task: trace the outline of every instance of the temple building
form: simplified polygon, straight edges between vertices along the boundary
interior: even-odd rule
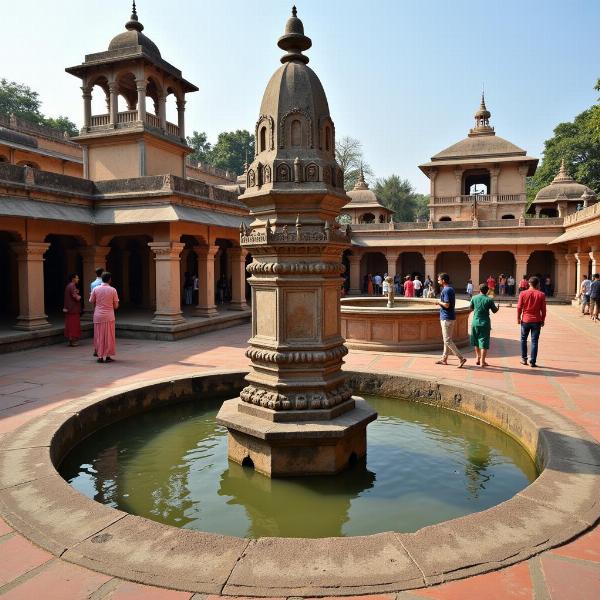
[[[364,173],[361,165],[357,181],[353,189],[346,193],[352,200],[343,207],[339,222],[352,224],[363,223],[384,223],[388,222],[394,212],[386,207],[364,179]]]
[[[106,51],[86,56],[84,63],[67,71],[83,79],[84,123],[80,135],[72,140],[53,138],[40,127],[18,132],[18,121],[9,117],[0,130],[0,152],[5,159],[0,164],[0,266],[6,278],[0,292],[1,323],[24,333],[8,336],[17,347],[26,347],[28,340],[44,344],[61,338],[63,293],[69,272],[81,274],[85,316],[92,315],[86,292],[98,266],[110,270],[122,301],[118,335],[173,339],[249,319],[245,266],[251,257],[239,245],[239,228],[249,212],[237,197],[234,178],[204,171],[197,166],[186,165],[186,156],[191,150],[185,142],[185,94],[198,89],[182,77],[181,72],[163,59],[158,48],[144,33],[135,8],[122,33],[113,38]],[[191,306],[182,307],[182,289],[185,273],[198,275],[200,289]],[[107,113],[92,115],[90,94],[94,88],[106,94]],[[177,97],[179,119],[176,125],[165,120],[165,102],[170,95]],[[146,97],[154,101],[155,113],[146,110]],[[223,301],[232,312],[218,310],[217,300]],[[127,110],[119,110],[119,101],[125,99]]]

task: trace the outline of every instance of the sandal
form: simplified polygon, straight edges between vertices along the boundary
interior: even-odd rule
[[[462,368],[467,361],[467,359],[466,358],[462,358],[459,363],[458,368]]]
[[[107,357],[106,357],[105,361],[106,363],[110,362],[114,362],[114,360],[109,356]]]
[[[99,363],[104,363],[104,359],[102,358],[98,358],[97,361]]]
[[[446,360],[441,359],[437,361],[436,362],[435,364],[443,365],[447,365],[448,364]]]

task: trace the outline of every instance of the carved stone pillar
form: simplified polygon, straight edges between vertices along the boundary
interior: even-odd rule
[[[348,257],[350,265],[350,271],[349,275],[350,279],[349,295],[360,295],[362,292],[362,283],[360,275],[360,266],[362,257],[359,255],[352,255]]]
[[[568,296],[568,290],[567,271],[568,263],[565,255],[557,254],[556,259],[555,286],[555,296],[566,299]]]
[[[592,262],[591,267],[591,274],[592,276],[600,271],[600,250],[594,247],[589,253],[589,256]]]
[[[217,308],[215,304],[215,257],[219,250],[219,246],[212,246],[210,247],[195,247],[194,250],[198,258],[198,266],[199,288],[198,304],[194,312],[195,316],[200,316],[209,317],[217,314]]]
[[[158,96],[158,114],[160,122],[160,129],[164,132],[166,129],[166,97],[163,93]]]
[[[118,82],[112,82],[108,84],[109,90],[109,122],[112,127],[116,127],[118,120]]]
[[[248,252],[241,248],[230,248],[228,251],[231,257],[232,275],[232,299],[229,308],[231,310],[244,310],[248,308],[245,297],[246,281],[246,257]]]
[[[573,254],[568,252],[564,255],[564,259],[566,264],[566,279],[565,292],[568,299],[572,299],[576,296],[578,283],[576,277],[576,260]]]
[[[424,259],[425,267],[425,276],[429,275],[431,279],[435,282],[437,278],[437,274],[435,269],[436,253],[423,252],[422,255]]]
[[[138,121],[145,123],[146,119],[146,93],[147,83],[145,79],[137,80],[136,81],[137,99],[137,103]]]
[[[180,254],[184,247],[184,243],[174,242],[151,242],[147,244],[155,254],[156,289],[156,308],[152,323],[162,325],[173,325],[185,322],[181,309],[180,262]]]
[[[84,302],[84,312],[82,318],[87,319],[92,319],[94,307],[89,303],[90,289],[90,285],[96,278],[95,270],[100,267],[106,270],[106,258],[110,250],[110,246],[87,246],[80,249],[83,260],[83,270],[81,286],[82,295]]]
[[[437,169],[433,168],[429,170],[430,188],[430,202],[432,202],[435,197],[436,190],[435,189],[435,182],[437,175],[438,174]]]
[[[579,287],[581,284],[582,279],[584,274],[587,274],[588,268],[588,256],[584,253],[578,251],[573,255],[575,259],[576,263],[576,271],[577,291],[579,291]]]
[[[471,265],[470,274],[470,278],[473,284],[475,290],[478,289],[479,284],[481,283],[480,278],[480,264],[482,256],[482,253],[474,252],[468,254],[470,261]]]
[[[82,96],[84,104],[83,130],[88,131],[91,124],[91,107],[92,95],[91,90],[85,87],[81,87],[82,91]]]
[[[185,109],[186,101],[183,99],[178,99],[176,103],[177,108],[178,118],[179,137],[183,139],[185,138]]]
[[[516,254],[515,258],[516,262],[516,270],[515,277],[517,286],[523,275],[528,274],[527,270],[527,266],[530,254],[531,253],[522,253],[520,254]]]
[[[399,258],[401,253],[396,250],[386,252],[387,268],[387,272],[392,278],[396,275],[397,267],[397,262]]]
[[[462,178],[463,170],[459,168],[454,170],[455,182],[455,192],[456,200],[460,203],[461,198],[459,198],[463,195],[462,184]]]
[[[49,243],[25,242],[19,242],[11,245],[17,256],[18,265],[19,301],[19,314],[14,328],[29,331],[50,327],[44,307],[44,283],[43,256],[49,247]]]

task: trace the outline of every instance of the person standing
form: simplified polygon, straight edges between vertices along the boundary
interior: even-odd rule
[[[374,290],[375,295],[381,295],[382,289],[382,278],[380,274],[378,273],[377,272],[373,278]]]
[[[529,279],[529,288],[521,293],[518,300],[517,311],[517,320],[521,327],[521,364],[527,365],[527,343],[529,335],[531,334],[531,350],[529,363],[532,368],[537,366],[538,343],[541,330],[545,323],[546,313],[546,301],[545,294],[539,290],[540,281],[538,277],[534,276]]]
[[[185,272],[184,277],[184,283],[183,287],[184,297],[184,304],[188,306],[192,304],[193,296],[193,289],[194,285],[193,278],[189,272]]]
[[[581,312],[583,315],[588,314],[591,312],[589,307],[590,303],[591,284],[592,283],[587,274],[583,276],[582,281],[580,287],[580,294]]]
[[[413,282],[414,290],[416,298],[417,297],[422,297],[423,291],[423,284],[420,280],[419,276],[417,275],[416,275]]]
[[[96,277],[90,284],[90,295],[93,290],[96,287],[102,284],[102,275],[104,271],[104,268],[100,267],[95,270],[96,276]]]
[[[425,279],[423,283],[423,296],[426,298],[432,297],[430,295],[430,291],[433,287],[433,283],[429,275],[426,275]]]
[[[473,295],[473,291],[474,287],[471,279],[469,279],[466,286],[466,292],[470,299]]]
[[[411,279],[410,275],[405,276],[404,289],[404,296],[408,298],[413,298],[414,296],[415,289],[413,281]]]
[[[525,273],[519,283],[519,295],[524,291],[528,289],[529,288],[528,277]]]
[[[444,345],[441,359],[437,361],[437,364],[448,365],[447,361],[450,351],[458,358],[459,362],[458,368],[462,368],[466,362],[466,358],[459,351],[452,339],[454,327],[456,321],[455,308],[455,290],[450,285],[450,279],[448,273],[441,273],[438,277],[438,283],[441,288],[440,295],[440,299],[437,303],[440,307],[440,319],[443,341]]]
[[[94,346],[96,350],[99,363],[112,362],[112,358],[116,353],[115,316],[114,312],[119,306],[119,300],[117,292],[111,285],[111,274],[105,271],[102,276],[102,284],[93,289],[90,296],[89,302],[95,306],[93,318],[94,326]]]
[[[590,288],[590,313],[592,321],[598,321],[600,310],[600,273],[594,273]]]
[[[65,317],[64,334],[68,341],[68,346],[78,346],[81,335],[80,314],[81,316],[81,296],[77,287],[79,280],[79,276],[74,273],[69,275],[69,282],[66,286],[64,292],[63,312]]]
[[[509,275],[507,279],[508,295],[510,296],[514,296],[515,294],[515,283],[516,283],[515,279],[512,275]]]
[[[486,359],[490,344],[490,336],[491,328],[490,311],[495,313],[499,310],[499,306],[494,303],[493,299],[488,296],[488,288],[486,284],[480,284],[479,289],[480,293],[472,297],[470,304],[470,310],[473,311],[473,317],[471,325],[470,341],[472,346],[474,346],[477,358],[476,363],[482,367],[488,366]]]
[[[507,277],[503,274],[502,273],[499,277],[499,282],[498,280],[499,288],[499,295],[501,296],[505,296],[506,294]]]
[[[368,274],[367,279],[367,293],[370,297],[371,296],[375,293],[374,292],[373,278],[371,274]]]
[[[385,272],[382,284],[382,295],[387,297],[389,290],[388,274],[386,273]]]
[[[199,301],[199,279],[198,275],[194,272],[193,279],[193,302],[196,306],[197,305]]]
[[[489,289],[490,296],[494,296],[495,292],[496,281],[494,277],[490,274],[487,279],[486,282]]]

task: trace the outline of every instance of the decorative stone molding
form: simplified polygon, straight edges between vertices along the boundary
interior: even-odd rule
[[[261,114],[258,119],[255,126],[255,156],[257,156],[261,150],[259,147],[260,131],[260,126],[266,122],[268,135],[268,144],[266,150],[274,150],[274,119],[269,115]]]
[[[247,266],[247,271],[252,274],[336,274],[340,274],[344,272],[344,266],[340,263],[314,263],[300,262],[290,263],[254,262]]]
[[[155,260],[179,260],[181,253],[185,246],[185,243],[173,242],[151,242],[147,244],[155,254]]]
[[[279,227],[275,226],[273,231],[270,222],[267,220],[264,231],[259,231],[244,224],[240,226],[240,238],[242,246],[249,246],[275,243],[336,242],[349,243],[351,236],[351,229],[349,225],[342,229],[325,221],[322,226],[312,225],[303,225],[298,219],[294,227],[286,224]]]
[[[50,245],[49,243],[41,242],[32,242],[26,241],[24,242],[15,242],[10,245],[14,252],[16,253],[18,261],[43,261],[45,252],[47,251]]]
[[[279,125],[279,131],[278,142],[279,148],[284,148],[286,144],[285,133],[285,125],[288,118],[293,115],[298,115],[303,117],[306,121],[308,137],[308,148],[314,148],[313,137],[313,125],[311,116],[304,110],[298,107],[294,107],[289,110],[281,117]]]
[[[352,395],[352,389],[344,383],[338,387],[330,391],[317,390],[297,391],[285,394],[280,393],[253,385],[246,386],[239,395],[242,401],[273,410],[315,410],[332,408],[350,399]]]
[[[251,360],[266,363],[286,364],[319,363],[323,363],[341,359],[348,354],[348,350],[345,345],[327,350],[282,352],[254,347],[249,347],[246,351],[246,356]]]

